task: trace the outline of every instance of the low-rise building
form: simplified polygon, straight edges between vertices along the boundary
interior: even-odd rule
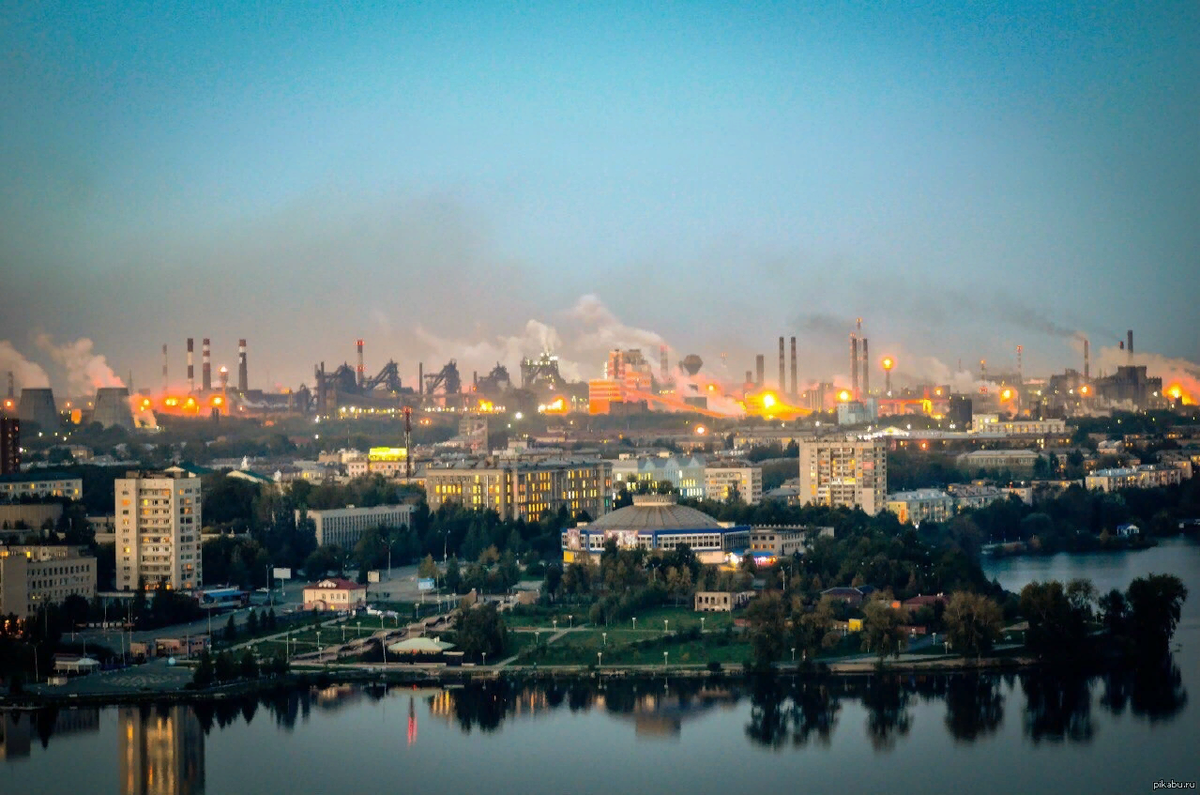
[[[619,548],[642,548],[650,551],[670,552],[686,544],[703,564],[723,564],[732,553],[744,551],[749,543],[749,527],[725,525],[697,509],[678,505],[675,495],[633,495],[633,504],[614,511],[595,521],[562,531],[563,563],[571,563],[587,555],[598,561],[607,542],[614,541]]]
[[[1006,470],[1016,472],[1032,472],[1039,455],[1038,451],[1022,449],[1006,449],[1004,450],[979,450],[961,454],[957,456],[956,463],[958,467],[972,473],[979,470],[998,471]]]
[[[38,545],[0,547],[0,615],[16,614],[20,619],[33,615],[41,605],[60,603],[69,596],[76,595],[90,601],[95,597],[97,580],[96,559],[82,547]]]
[[[82,477],[50,471],[33,471],[24,473],[16,473],[0,476],[0,499],[15,501],[23,497],[45,498],[50,497],[64,497],[71,500],[82,499]]]
[[[997,501],[1008,499],[1010,491],[980,482],[970,484],[951,484],[947,487],[953,499],[956,511],[961,512],[966,510],[982,508]]]
[[[369,507],[350,506],[346,508],[303,511],[296,509],[295,518],[298,524],[305,516],[313,522],[318,545],[336,544],[347,550],[353,549],[365,532],[375,528],[389,528],[396,529],[410,527],[415,510],[414,505],[403,504]]]
[[[834,537],[834,527],[753,527],[750,532],[750,544],[749,549],[751,553],[768,553],[776,558],[790,556],[798,553],[803,554],[808,548],[812,537]]]
[[[366,603],[367,586],[341,578],[325,578],[303,589],[304,610],[331,611],[352,610]]]
[[[52,527],[57,523],[63,512],[63,504],[56,502],[50,503],[22,503],[0,504],[0,530],[12,530],[20,528],[39,530],[48,524]]]
[[[735,609],[743,607],[748,603],[752,592],[717,592],[697,591],[694,596],[694,612],[731,612]]]
[[[1127,488],[1154,488],[1180,484],[1183,479],[1183,471],[1179,468],[1168,465],[1143,465],[1141,466],[1098,470],[1086,476],[1085,485],[1088,490],[1100,490],[1109,492]]]
[[[954,500],[951,495],[941,489],[919,489],[911,491],[893,493],[887,497],[886,509],[894,513],[902,524],[911,523],[915,525],[928,521],[943,523],[954,516]]]
[[[424,472],[429,509],[436,511],[443,503],[458,503],[469,509],[493,509],[504,519],[538,520],[545,511],[556,512],[563,507],[574,516],[584,512],[594,519],[611,511],[613,486],[611,462],[594,459],[555,459],[536,461],[482,459],[448,466],[428,466]]]

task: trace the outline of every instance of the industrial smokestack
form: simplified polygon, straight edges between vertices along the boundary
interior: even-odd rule
[[[162,368],[163,390],[165,392],[169,390],[168,367],[168,347],[165,342],[162,346],[162,353],[163,357]]]
[[[52,390],[47,388],[23,388],[17,410],[18,417],[22,422],[35,423],[42,429],[48,432],[58,429],[59,418]]]
[[[862,340],[862,354],[861,358],[862,364],[862,387],[864,396],[869,397],[870,393],[869,381],[870,361],[868,350],[868,339],[864,337]]]
[[[238,375],[238,390],[243,393],[248,392],[248,377],[246,343],[246,339],[239,339],[238,356],[239,356]]]
[[[752,384],[753,375],[752,371],[748,370],[745,373],[745,384]]]
[[[1018,384],[1023,384],[1023,345],[1018,345],[1016,349],[1017,355]]]
[[[798,395],[797,368],[797,360],[796,337],[792,336],[790,339],[790,370],[791,374],[790,385],[790,393],[793,397]]]
[[[778,339],[778,368],[779,372],[778,383],[778,389],[782,394],[786,389],[785,349],[785,338],[781,335]]]
[[[210,339],[205,337],[202,341],[202,389],[205,393],[211,391],[212,386],[211,375],[211,360]]]
[[[187,368],[188,389],[190,393],[195,391],[194,374],[194,364],[193,360],[194,350],[194,339],[189,337],[186,342]]]
[[[1127,343],[1126,345],[1128,360],[1131,365],[1133,364],[1134,348],[1134,343],[1133,330],[1129,329],[1127,332]]]
[[[765,379],[765,356],[761,354],[756,356],[756,386],[759,388],[763,387]]]
[[[418,387],[418,395],[424,395],[423,363],[419,362]]]
[[[365,386],[364,342],[361,338],[356,341],[357,347],[357,382],[360,389]]]
[[[858,354],[858,337],[852,333],[850,337],[851,363],[851,395],[853,399],[857,400],[859,395],[859,377]]]
[[[668,350],[667,346],[660,346],[660,377],[663,384],[667,383],[669,376],[669,371]]]
[[[1086,382],[1090,379],[1090,355],[1089,340],[1085,338],[1083,341],[1083,354],[1084,358],[1083,375]]]

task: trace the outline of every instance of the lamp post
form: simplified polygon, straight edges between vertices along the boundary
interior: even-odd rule
[[[318,654],[318,661],[321,657],[321,650],[320,637],[321,633],[319,629],[316,633],[316,643]]]
[[[345,640],[345,637],[346,623],[342,621],[341,628],[342,641],[344,644]]]
[[[633,626],[633,630],[636,631],[636,626],[637,618],[633,616],[632,620]]]
[[[665,635],[668,631],[668,627],[669,621],[668,619],[664,619],[664,633]]]
[[[598,668],[602,667],[602,652],[597,652],[598,662]]]
[[[795,663],[796,659],[796,648],[791,646],[791,650],[792,662]]]
[[[557,619],[553,619],[552,621],[553,627],[555,632],[557,632]]]
[[[482,655],[482,662],[483,666],[486,666],[486,662],[487,652],[483,650]]]
[[[569,617],[569,626],[572,630],[573,628],[573,614],[569,614],[568,619]]]
[[[602,632],[602,635],[603,647],[606,648],[607,642],[607,632]]]
[[[703,634],[705,630],[704,627],[705,621],[705,617],[702,616],[700,619],[701,625],[701,634]]]
[[[664,670],[666,669],[668,662],[668,651],[664,651],[663,653],[664,661]]]

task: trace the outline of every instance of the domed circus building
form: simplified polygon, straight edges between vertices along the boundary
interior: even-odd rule
[[[733,554],[740,553],[749,547],[751,527],[722,523],[695,508],[679,505],[674,495],[633,495],[633,504],[607,514],[592,522],[562,532],[563,563],[575,562],[587,553],[597,562],[607,541],[611,538],[622,548],[641,548],[669,553],[679,546],[687,545],[704,564],[722,564]]]

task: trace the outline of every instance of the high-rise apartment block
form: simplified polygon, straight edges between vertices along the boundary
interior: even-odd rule
[[[201,481],[196,473],[181,467],[172,467],[159,473],[129,472],[126,477],[115,480],[116,590],[136,590],[141,580],[147,589],[162,588],[177,590],[192,590],[200,587],[203,580],[201,552]]]
[[[0,475],[20,473],[20,420],[15,417],[0,417]]]
[[[860,508],[868,514],[875,515],[885,507],[887,484],[887,463],[885,442],[881,439],[861,439],[851,436],[804,440],[799,443],[800,504],[814,504]]]

